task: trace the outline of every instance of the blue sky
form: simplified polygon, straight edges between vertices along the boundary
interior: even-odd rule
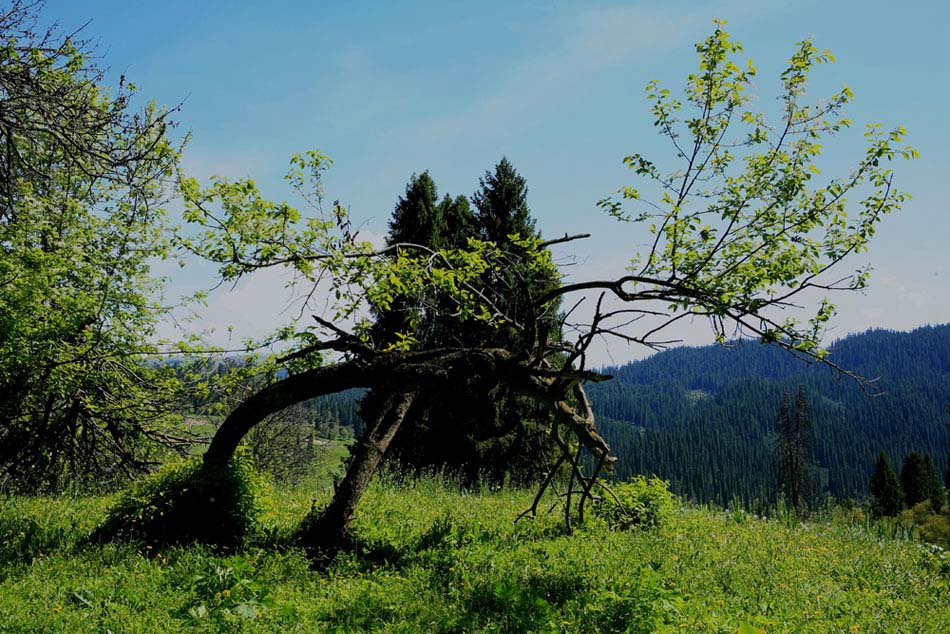
[[[329,195],[346,203],[368,232],[382,233],[394,202],[412,173],[429,169],[442,193],[471,194],[483,172],[506,155],[529,181],[531,208],[546,236],[590,230],[595,237],[569,251],[578,264],[568,270],[578,278],[619,272],[644,237],[604,219],[594,203],[630,181],[620,159],[633,151],[656,157],[671,156],[652,126],[642,86],[653,78],[675,89],[695,66],[693,43],[711,32],[713,18],[728,19],[728,29],[760,67],[756,89],[765,105],[776,93],[777,77],[795,42],[810,35],[819,48],[830,48],[839,61],[818,71],[811,93],[817,98],[848,84],[858,97],[848,111],[858,128],[830,153],[831,164],[860,153],[859,130],[863,122],[904,123],[922,158],[898,166],[899,186],[915,195],[899,215],[886,219],[873,247],[855,265],[870,261],[876,270],[867,294],[843,299],[832,337],[873,326],[901,328],[950,320],[950,221],[944,188],[950,174],[950,129],[945,115],[950,98],[950,68],[945,51],[950,10],[944,2],[655,2],[188,2],[171,0],[161,3],[49,0],[44,14],[69,31],[91,20],[83,34],[94,39],[114,78],[123,73],[140,87],[141,94],[165,104],[184,102],[178,120],[192,135],[184,165],[194,175],[254,176],[275,199],[286,195],[280,180],[292,153],[318,147],[336,160],[327,184]],[[214,297],[208,311],[210,324],[234,323],[240,332],[259,334],[274,321],[265,311],[281,303],[282,284],[274,277],[242,284],[231,295]],[[680,333],[690,343],[706,342],[704,324],[698,322]],[[641,350],[616,348],[600,361],[620,361],[644,354]],[[184,288],[196,280],[178,276],[173,286]]]

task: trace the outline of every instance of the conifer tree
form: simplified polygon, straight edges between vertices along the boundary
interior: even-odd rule
[[[468,199],[461,195],[453,198],[447,193],[440,204],[440,209],[442,217],[443,241],[445,247],[461,249],[466,247],[468,239],[477,235],[474,223],[474,216]]]
[[[876,516],[895,516],[903,509],[904,493],[900,481],[892,466],[888,454],[882,451],[876,464],[870,483],[870,491],[873,499],[872,510]]]
[[[926,481],[927,497],[931,502],[932,507],[935,512],[939,513],[942,509],[946,502],[946,494],[943,485],[940,480],[935,464],[931,455],[927,454],[924,460],[924,476]]]
[[[556,287],[560,281],[555,271],[533,271],[526,265],[519,265],[525,254],[513,238],[536,238],[540,236],[527,203],[528,188],[525,179],[517,171],[508,159],[503,157],[492,171],[487,171],[479,181],[480,188],[470,197],[475,208],[475,225],[482,239],[492,242],[513,255],[516,264],[508,269],[504,275],[490,281],[492,286],[504,290],[504,311],[518,322],[525,322],[536,317],[530,314],[530,307],[534,300]],[[519,341],[522,330],[515,325],[494,334],[499,342],[525,344],[530,342]],[[556,321],[558,305],[554,305],[540,320],[542,327],[551,328]]]
[[[485,475],[494,480],[541,472],[535,467],[546,462],[555,447],[538,421],[547,420],[538,406],[488,381],[474,380],[458,386],[452,393],[418,398],[407,415],[401,434],[393,442],[392,455],[404,465],[417,470],[446,467],[461,472],[469,482]],[[511,255],[514,265],[484,282],[495,291],[504,312],[520,322],[535,318],[529,312],[533,299],[554,288],[559,281],[553,272],[546,275],[519,265],[521,249],[511,237],[530,238],[539,237],[527,204],[527,184],[507,159],[503,159],[480,180],[480,189],[472,195],[475,213],[465,197],[445,195],[439,203],[437,188],[427,171],[410,179],[404,195],[399,198],[389,225],[388,244],[410,243],[432,248],[463,248],[471,237],[493,242]],[[417,311],[416,344],[425,347],[491,345],[521,347],[527,344],[517,322],[496,328],[470,321],[463,324],[450,312],[436,309],[425,315],[418,315],[425,308],[396,301],[389,312],[377,316],[373,339],[389,342],[396,332],[405,332],[410,312]],[[542,326],[553,331],[556,310],[541,320]]]
[[[904,459],[900,474],[900,478],[905,495],[906,507],[911,508],[929,498],[930,486],[926,473],[924,459],[917,451],[911,451]]]
[[[404,193],[398,200],[389,223],[388,244],[405,243],[417,244],[437,249],[443,247],[444,223],[441,205],[439,206],[436,185],[427,170],[419,175],[412,175]]]
[[[531,217],[527,202],[527,187],[525,179],[521,176],[507,158],[502,158],[493,171],[486,172],[479,182],[480,188],[472,195],[472,201],[476,208],[476,220],[483,237],[487,240],[503,246],[511,243],[509,236],[517,233],[523,238],[536,235],[535,220]]]
[[[786,394],[780,407],[778,418],[778,429],[779,443],[777,449],[777,458],[780,489],[787,503],[799,512],[806,512],[814,499],[816,491],[815,468],[813,454],[815,445],[811,417],[803,387],[799,387],[793,406],[790,396]]]
[[[545,315],[534,316],[532,306],[538,298],[558,286],[559,278],[555,270],[533,270],[529,265],[523,249],[515,239],[538,238],[540,234],[527,202],[528,187],[526,181],[507,158],[503,157],[493,170],[487,171],[479,181],[479,189],[471,196],[474,212],[475,227],[482,239],[492,242],[512,255],[514,264],[501,275],[489,280],[489,285],[499,290],[503,305],[502,310],[519,322],[492,331],[472,332],[478,338],[522,350],[534,342],[527,339],[521,325],[533,321],[549,336],[557,337],[556,327],[558,303],[553,304]],[[506,472],[538,475],[543,470],[534,468],[546,463],[555,450],[554,440],[546,433],[548,416],[535,404],[514,394],[508,388],[502,387],[493,392],[494,411],[490,421],[483,423],[491,432],[483,441],[483,455],[491,458],[481,460],[483,467],[496,478]]]

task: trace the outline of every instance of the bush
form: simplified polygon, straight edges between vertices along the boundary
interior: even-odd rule
[[[912,508],[904,510],[898,518],[901,525],[913,531],[915,537],[922,541],[928,542],[946,548],[950,548],[950,509],[946,509],[941,513],[934,512],[931,500],[925,500]]]
[[[167,465],[158,471],[136,482],[122,494],[92,538],[99,541],[125,540],[142,541],[151,544],[183,544],[195,542],[231,546],[243,543],[256,526],[260,510],[258,499],[264,480],[255,472],[249,452],[239,451],[224,468],[208,468],[198,457]]]
[[[607,493],[593,507],[594,515],[605,521],[612,530],[629,530],[635,528],[654,528],[662,525],[673,508],[674,502],[673,494],[669,490],[669,483],[654,476],[648,479],[641,475],[632,478],[626,482],[611,485],[610,490],[613,494]]]

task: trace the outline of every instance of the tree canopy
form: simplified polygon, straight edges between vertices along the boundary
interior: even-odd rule
[[[904,492],[899,478],[891,465],[889,457],[885,452],[881,452],[873,473],[870,485],[870,490],[873,500],[873,511],[880,516],[895,516],[902,510],[904,502]]]
[[[497,482],[507,477],[521,480],[537,478],[556,448],[547,435],[546,412],[528,400],[516,396],[491,378],[473,377],[445,392],[432,392],[416,400],[392,446],[391,454],[402,466],[420,471],[446,468],[463,475],[469,483],[484,476]],[[522,236],[538,238],[526,201],[527,185],[508,160],[503,158],[492,171],[486,173],[472,198],[476,214],[465,197],[445,195],[439,204],[437,190],[428,172],[412,177],[394,210],[389,225],[388,246],[417,245],[431,249],[465,247],[470,239],[487,240],[492,232],[504,231],[500,239],[490,241],[504,252],[507,263],[504,269],[490,270],[479,283],[490,290],[507,318],[524,324],[532,299],[557,286],[559,276],[554,266],[530,271],[516,242]],[[522,331],[513,324],[487,324],[459,318],[436,298],[410,303],[409,298],[396,298],[390,308],[376,315],[371,335],[375,342],[394,341],[406,327],[409,310],[419,314],[412,336],[415,348],[475,346],[515,348],[522,345]],[[543,325],[550,329],[556,313],[548,315]]]
[[[109,480],[148,462],[151,440],[172,440],[167,425],[175,414],[168,409],[175,378],[155,366],[142,363],[143,356],[154,349],[148,342],[161,311],[161,283],[150,271],[152,264],[171,253],[163,207],[179,154],[167,137],[169,112],[150,104],[138,110],[130,105],[136,88],[122,77],[116,90],[105,86],[103,71],[89,62],[90,47],[55,30],[37,31],[36,3],[13,2],[0,18],[0,293],[0,486],[57,487],[72,479]]]
[[[274,338],[292,345],[290,352],[269,362],[288,373],[237,407],[221,426],[206,455],[206,464],[221,464],[262,416],[296,402],[349,387],[368,387],[389,395],[367,413],[366,429],[335,500],[311,525],[312,540],[343,535],[355,503],[417,397],[435,390],[448,390],[473,377],[484,377],[547,406],[552,414],[548,432],[561,451],[550,471],[567,464],[571,474],[564,499],[565,519],[571,524],[573,495],[579,518],[601,468],[610,462],[610,449],[598,433],[582,383],[603,378],[587,369],[587,352],[595,338],[607,337],[659,347],[666,327],[688,316],[707,317],[720,342],[730,333],[759,338],[808,359],[833,364],[820,339],[835,306],[825,298],[804,322],[795,304],[812,293],[862,289],[869,278],[866,267],[844,275],[838,270],[848,256],[865,250],[882,217],[898,208],[906,196],[893,186],[892,160],[917,154],[903,143],[904,128],[866,127],[866,148],[847,175],[822,178],[819,160],[824,143],[852,124],[842,111],[853,96],[847,87],[816,104],[806,101],[807,80],[814,67],[834,60],[807,40],[798,43],[783,74],[778,121],[754,109],[748,89],[757,69],[738,59],[742,51],[718,22],[713,34],[698,44],[699,70],[688,77],[682,99],[652,81],[647,89],[657,129],[670,141],[675,167],[666,170],[638,153],[624,159],[638,181],[599,203],[616,220],[645,228],[651,237],[649,249],[633,256],[628,270],[611,278],[555,284],[518,307],[506,303],[506,290],[489,282],[506,276],[516,260],[529,277],[552,269],[548,245],[534,234],[500,237],[501,221],[463,246],[391,243],[380,249],[359,240],[343,204],[325,209],[321,177],[330,160],[316,152],[294,158],[288,180],[315,212],[307,219],[293,204],[268,202],[252,180],[217,179],[204,189],[192,178],[182,181],[187,220],[198,229],[178,244],[218,265],[221,279],[232,281],[268,266],[292,267],[305,297],[312,297],[323,283],[336,302],[332,313],[280,330]],[[456,319],[523,333],[504,344],[414,345],[424,311],[410,310],[404,329],[383,345],[373,340],[370,314],[382,314],[400,304],[430,307]],[[593,317],[580,322],[569,310],[552,329],[544,325],[565,295],[591,296]],[[494,193],[475,196],[476,218],[493,204]],[[582,472],[581,448],[594,455],[594,474]],[[523,207],[514,204],[507,219],[519,217]],[[572,337],[555,336],[565,323]],[[425,191],[427,210],[436,196]],[[554,483],[546,477],[541,491]]]

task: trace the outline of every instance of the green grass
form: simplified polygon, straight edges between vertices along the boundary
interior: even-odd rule
[[[943,632],[950,621],[950,562],[941,551],[903,539],[889,537],[872,525],[853,525],[841,519],[806,524],[758,519],[748,514],[678,507],[660,529],[614,532],[594,523],[570,537],[563,534],[558,513],[513,525],[512,519],[531,502],[531,491],[516,490],[465,492],[437,477],[405,482],[390,476],[379,480],[361,505],[354,529],[360,542],[357,551],[340,555],[323,570],[313,570],[301,551],[288,546],[288,537],[314,501],[309,492],[324,485],[268,493],[256,543],[236,553],[197,546],[160,550],[128,545],[84,545],[83,540],[106,513],[111,498],[0,499],[0,632],[531,632],[758,632]]]

